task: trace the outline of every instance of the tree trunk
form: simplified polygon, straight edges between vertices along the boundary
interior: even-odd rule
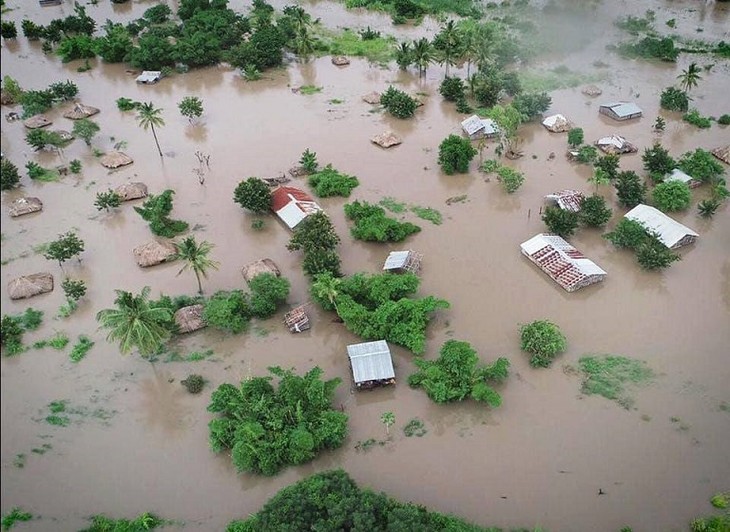
[[[160,157],[163,157],[163,154],[160,147],[156,133],[155,129],[153,124],[150,124],[154,139],[156,143]]]
[[[202,285],[199,272],[196,269],[195,272],[198,284],[198,293],[202,295],[203,293]]]

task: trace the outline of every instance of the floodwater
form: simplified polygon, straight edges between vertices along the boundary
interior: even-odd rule
[[[663,273],[643,273],[629,253],[613,250],[596,230],[582,230],[571,240],[610,274],[604,283],[566,294],[519,254],[519,243],[544,230],[539,214],[544,194],[563,187],[591,191],[587,169],[565,161],[566,135],[548,133],[539,124],[522,127],[524,158],[510,163],[527,175],[525,185],[513,196],[475,170],[464,176],[443,176],[436,162],[439,142],[459,130],[460,115],[437,94],[443,70],[431,66],[425,79],[355,60],[346,68],[334,67],[327,57],[266,74],[265,79],[250,84],[222,65],[169,78],[153,86],[138,86],[122,66],[96,63],[86,74],[43,55],[39,46],[21,38],[2,47],[2,71],[30,89],[68,78],[79,84],[81,102],[101,108],[94,146],[106,151],[120,141],[136,163],[108,173],[81,140],[70,145],[61,155],[30,152],[21,123],[2,123],[2,149],[21,169],[28,159],[49,166],[79,158],[85,170],[56,183],[34,183],[24,177],[21,190],[2,193],[2,259],[2,286],[17,275],[50,270],[60,285],[62,271],[30,248],[74,227],[87,244],[82,263],[68,262],[65,273],[88,283],[88,295],[71,319],[53,320],[64,298],[61,290],[26,301],[10,301],[3,287],[2,313],[19,313],[31,305],[46,312],[43,327],[25,337],[26,344],[64,330],[74,342],[79,334],[89,334],[97,343],[80,364],[49,348],[1,360],[2,455],[1,512],[18,505],[43,518],[23,525],[28,530],[77,530],[94,513],[131,517],[147,510],[185,522],[190,530],[221,530],[229,520],[257,511],[277,490],[311,473],[335,467],[345,468],[360,484],[486,525],[571,531],[686,530],[689,519],[710,512],[709,496],[730,486],[730,415],[720,405],[730,403],[730,212],[726,206],[710,221],[697,218],[695,207],[676,218],[699,232],[699,241],[682,252],[682,260]],[[135,355],[123,357],[96,327],[95,312],[112,305],[115,288],[138,292],[145,286],[170,295],[195,292],[195,277],[172,264],[141,270],[134,262],[130,249],[152,238],[146,224],[127,204],[114,213],[96,213],[94,194],[127,181],[145,181],[154,194],[170,187],[176,191],[173,216],[196,226],[196,237],[216,244],[212,257],[222,263],[203,285],[207,292],[244,287],[240,267],[256,258],[272,257],[292,284],[291,305],[309,300],[298,254],[287,252],[288,231],[271,217],[261,233],[249,228],[253,218],[232,201],[233,189],[244,177],[277,175],[293,165],[306,147],[317,152],[319,162],[360,177],[352,198],[377,202],[384,196],[439,209],[446,219],[440,227],[418,219],[423,230],[404,245],[424,253],[421,293],[446,298],[453,306],[438,313],[429,328],[427,359],[450,337],[471,342],[486,361],[507,355],[513,365],[509,380],[500,389],[504,405],[493,410],[471,402],[439,407],[404,383],[413,366],[409,352],[394,348],[398,386],[361,394],[352,394],[344,345],[358,340],[329,314],[310,306],[313,330],[292,336],[276,316],[243,335],[228,337],[206,330],[178,340],[179,352],[214,349],[214,359],[189,363],[147,363]],[[658,25],[676,16],[680,33],[728,40],[728,6],[677,1],[632,3],[590,12],[582,32],[565,32],[567,52],[551,57],[545,68],[563,64],[590,73],[597,58],[609,64],[602,100],[633,99],[644,109],[644,119],[621,125],[597,115],[597,101],[581,94],[579,88],[555,91],[551,111],[563,113],[585,130],[587,141],[617,131],[642,149],[658,138],[675,156],[699,146],[707,149],[730,142],[730,129],[717,126],[701,131],[658,109],[658,95],[691,60],[713,65],[693,94],[703,115],[726,114],[730,65],[715,58],[682,56],[676,65],[625,61],[604,50],[620,34],[610,24],[617,14],[657,9]],[[342,381],[335,400],[350,416],[350,437],[341,449],[269,479],[237,474],[228,456],[212,454],[207,445],[208,395],[216,385],[260,374],[273,364],[305,371],[315,364]],[[615,353],[646,360],[659,377],[636,393],[635,407],[629,411],[602,398],[581,396],[579,378],[561,369],[586,353]],[[570,347],[549,370],[533,370],[519,349],[518,324],[545,317],[561,325]],[[340,250],[345,273],[378,271],[391,246],[359,243],[350,238],[339,198],[321,200],[343,239]],[[431,95],[413,120],[399,121],[372,110],[360,96],[391,84]],[[432,21],[417,29],[394,29],[385,16],[344,11],[338,4],[319,2],[307,6],[329,26],[371,27],[410,38],[438,26]],[[165,157],[158,157],[151,134],[137,127],[133,114],[119,113],[113,100],[123,96],[161,106],[166,124],[158,133]],[[97,18],[136,19],[151,1],[115,6],[105,3],[87,8]],[[67,428],[44,423],[48,403],[61,398],[82,411]],[[354,450],[358,441],[385,436],[379,417],[386,410],[396,414],[393,442],[365,453]],[[7,205],[21,194],[41,197],[43,213],[8,219]],[[206,111],[199,124],[191,125],[175,109],[185,95],[200,95]],[[402,145],[385,152],[367,140],[389,127],[404,138]],[[210,382],[203,395],[190,396],[178,382],[191,373],[201,373]],[[414,416],[423,419],[429,432],[423,438],[405,438],[399,428]],[[194,174],[196,149],[210,155],[210,169],[202,187]],[[27,8],[42,21],[70,13],[69,3],[60,8]],[[61,108],[51,111],[55,129],[72,129]],[[621,157],[621,169],[642,170],[638,154]],[[305,84],[324,87],[319,94],[304,96],[290,89]],[[659,137],[651,131],[657,114],[667,117],[667,130]],[[467,202],[446,206],[446,198],[467,194]],[[23,469],[13,465],[18,454],[28,455]],[[44,454],[33,453],[45,443],[53,447]],[[698,188],[693,204],[708,193]],[[625,212],[616,206],[613,223]],[[494,156],[491,143],[483,157]]]

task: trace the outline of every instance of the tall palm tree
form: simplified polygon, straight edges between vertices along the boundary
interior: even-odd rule
[[[336,312],[337,310],[336,298],[339,294],[340,287],[342,283],[342,280],[329,274],[321,274],[316,276],[316,280],[312,285],[312,293],[319,298],[326,298],[334,307]]]
[[[463,43],[462,33],[453,20],[449,20],[441,29],[438,35],[435,37],[433,45],[439,51],[439,62],[445,65],[445,76],[448,76],[449,70],[449,66],[455,65],[461,50]]]
[[[419,70],[419,76],[425,76],[428,65],[434,60],[432,46],[428,39],[424,37],[413,43],[412,54],[414,64],[416,64]]]
[[[470,28],[462,33],[462,43],[460,51],[461,53],[461,60],[467,62],[467,80],[471,75],[470,71],[472,63],[476,60],[479,47],[479,41],[476,29]]]
[[[700,75],[700,69],[697,64],[692,62],[687,69],[683,70],[681,74],[677,77],[680,81],[680,86],[685,93],[689,93],[691,89],[697,86],[699,81],[702,79]]]
[[[162,109],[158,108],[155,108],[153,103],[149,102],[140,105],[138,109],[137,119],[140,126],[145,130],[151,128],[160,157],[164,157],[160,147],[156,133],[155,126],[160,127],[166,125],[161,115]]]
[[[396,50],[396,62],[401,70],[406,70],[413,62],[411,45],[407,42],[402,42]]]
[[[126,291],[116,290],[117,297],[114,302],[117,308],[104,309],[98,312],[96,318],[102,327],[110,330],[107,336],[107,341],[119,342],[120,350],[124,355],[135,347],[143,357],[147,357],[157,352],[162,345],[169,337],[170,333],[166,326],[172,319],[172,311],[167,308],[150,307],[148,299],[151,287],[145,286],[140,295],[136,296]]]
[[[198,291],[201,295],[203,292],[201,281],[201,275],[207,279],[207,271],[209,268],[218,269],[219,263],[208,258],[208,254],[212,250],[213,245],[206,241],[197,243],[193,236],[189,236],[180,243],[175,243],[176,252],[173,259],[179,259],[185,261],[184,265],[177,274],[178,276],[188,269],[192,269],[196,276],[198,284]]]

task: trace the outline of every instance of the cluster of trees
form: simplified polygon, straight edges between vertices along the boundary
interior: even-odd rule
[[[24,332],[36,330],[42,323],[43,312],[28,307],[23,314],[17,315],[11,315],[5,314],[0,321],[0,344],[5,351],[6,356],[13,356],[22,353],[28,349],[22,342]]]
[[[234,202],[238,203],[242,208],[249,210],[256,214],[267,214],[271,208],[272,200],[271,189],[264,181],[256,177],[251,177],[240,182],[234,191]]]
[[[355,222],[351,229],[352,237],[358,240],[381,242],[401,242],[410,235],[420,232],[421,227],[409,222],[401,222],[386,215],[385,211],[382,207],[365,202],[356,201],[344,206],[345,216]]]
[[[688,111],[690,98],[689,94],[692,89],[696,87],[701,79],[699,66],[693,62],[685,69],[677,77],[679,81],[679,88],[675,87],[668,87],[661,93],[660,100],[660,106],[665,110],[685,112]]]
[[[23,108],[22,117],[26,118],[43,113],[52,108],[54,104],[66,101],[71,100],[78,94],[78,88],[76,84],[69,80],[62,82],[55,82],[49,85],[46,89],[38,90],[25,90],[12,78],[6,75],[3,79],[3,90],[12,102],[21,104]]]
[[[353,189],[359,185],[359,181],[356,177],[341,173],[334,169],[330,163],[327,166],[318,172],[310,174],[308,178],[308,183],[313,189],[316,195],[320,197],[328,197],[335,196],[348,197]]]
[[[405,92],[394,88],[393,86],[389,86],[387,90],[383,92],[380,99],[380,103],[387,112],[396,117],[402,119],[409,118],[413,116],[418,105],[417,101]]]
[[[637,259],[642,268],[649,270],[654,270],[666,268],[681,257],[665,246],[656,235],[646,229],[641,223],[623,217],[612,231],[604,235],[615,247],[632,249],[636,254]]]
[[[168,217],[173,208],[173,190],[169,189],[158,195],[150,194],[141,206],[133,208],[144,220],[149,222],[151,231],[156,235],[165,237],[172,238],[188,230],[188,223],[180,220],[175,220]]]
[[[442,169],[447,175],[451,175],[455,173],[467,173],[469,168],[469,164],[473,158],[477,155],[477,151],[468,139],[452,134],[443,140],[439,146],[439,151],[438,162]]]
[[[580,224],[589,227],[602,227],[609,221],[612,215],[612,211],[607,205],[606,199],[596,193],[581,200],[580,209],[578,213],[555,206],[548,206],[542,215],[542,219],[550,231],[565,238],[569,237],[574,234]]]
[[[332,408],[332,400],[340,379],[322,380],[323,371],[317,366],[302,376],[272,366],[269,371],[280,380],[276,389],[272,384],[272,377],[255,377],[241,382],[239,387],[226,383],[219,386],[212,394],[208,411],[222,415],[209,423],[210,434],[209,441],[214,453],[229,449],[236,470],[272,476],[288,465],[297,465],[313,460],[321,450],[339,448],[347,435],[347,415]]]
[[[7,158],[3,156],[0,162],[0,190],[9,190],[16,187],[20,181],[20,177],[17,166],[14,164]]]
[[[426,329],[432,313],[439,309],[449,307],[448,301],[429,296],[418,299],[409,297],[416,293],[421,280],[416,275],[409,273],[401,275],[384,274],[368,275],[360,273],[348,277],[338,278],[328,273],[315,276],[311,289],[313,299],[320,303],[326,310],[335,310],[345,325],[350,331],[366,340],[385,340],[405,347],[420,356],[425,350]]]
[[[302,251],[304,255],[303,262],[303,269],[306,274],[312,277],[322,273],[328,273],[336,277],[340,275],[340,258],[335,250],[340,240],[329,217],[322,211],[308,216],[297,225],[287,247],[291,251]]]

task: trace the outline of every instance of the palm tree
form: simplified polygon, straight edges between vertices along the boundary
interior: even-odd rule
[[[428,66],[433,60],[433,52],[431,43],[425,37],[413,42],[413,61],[417,66],[419,70],[419,76],[425,76]]]
[[[399,46],[396,51],[396,56],[395,60],[401,70],[406,70],[413,62],[411,45],[407,42],[402,42]]]
[[[697,86],[699,81],[702,79],[699,74],[701,70],[700,69],[697,64],[692,62],[687,69],[683,70],[681,74],[677,77],[680,81],[680,86],[685,93],[689,93],[691,89]]]
[[[175,243],[176,252],[172,259],[180,259],[185,261],[184,265],[178,273],[178,276],[188,269],[192,269],[196,276],[198,284],[198,291],[201,295],[203,292],[201,281],[201,275],[207,279],[207,271],[209,268],[218,269],[219,263],[208,258],[208,255],[214,246],[206,240],[198,244],[193,236],[189,236],[180,243]]]
[[[471,75],[470,71],[472,63],[476,60],[479,47],[479,40],[477,37],[476,29],[471,28],[462,33],[461,60],[467,62],[467,80]]]
[[[162,109],[154,107],[153,103],[149,102],[140,105],[138,109],[137,119],[140,126],[145,130],[151,128],[158,150],[160,157],[164,157],[162,153],[155,130],[155,125],[160,127],[166,125],[161,115]]]
[[[119,343],[120,351],[124,354],[128,353],[131,349],[136,348],[143,357],[147,357],[157,352],[162,345],[169,337],[170,333],[166,326],[172,319],[173,313],[169,308],[151,307],[148,300],[151,287],[145,286],[139,296],[120,290],[116,290],[117,297],[114,302],[117,308],[104,309],[97,313],[96,319],[103,328],[110,329],[107,340]]]
[[[440,63],[445,65],[445,75],[447,78],[449,71],[449,66],[455,65],[459,55],[461,48],[463,44],[462,33],[453,20],[449,20],[441,29],[438,35],[435,37],[433,45],[439,52]]]
[[[312,285],[312,291],[315,297],[321,298],[326,297],[330,303],[334,306],[336,313],[337,309],[336,299],[339,294],[340,287],[342,283],[342,280],[329,274],[321,274],[316,276],[316,280]]]

